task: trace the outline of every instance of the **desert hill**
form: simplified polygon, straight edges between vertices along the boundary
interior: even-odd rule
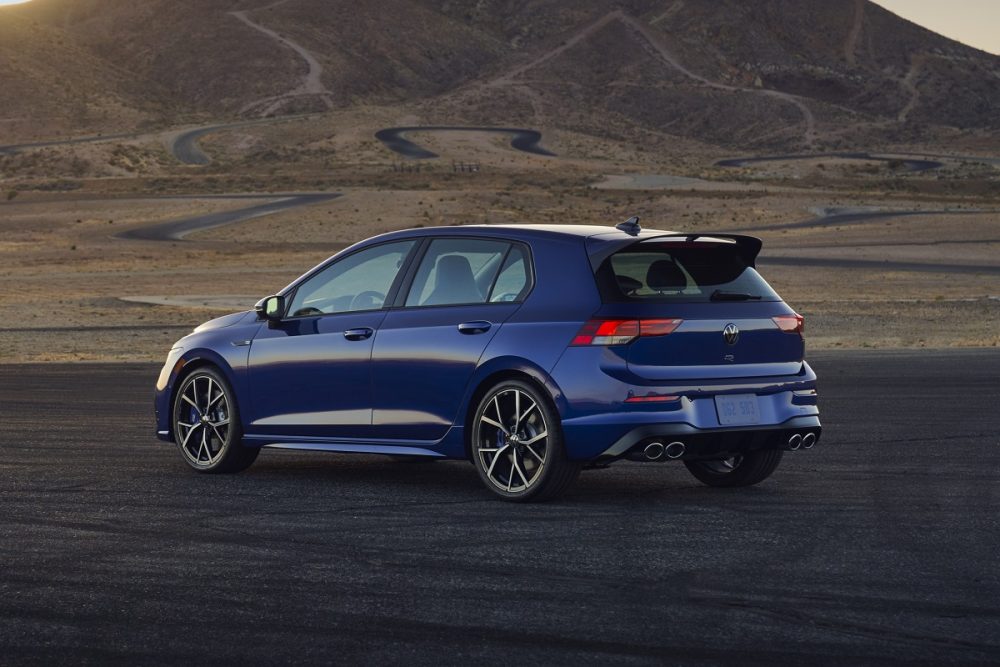
[[[256,117],[366,105],[398,106],[432,122],[521,123],[623,137],[686,137],[727,147],[823,148],[887,142],[930,141],[961,130],[993,130],[1000,126],[1000,59],[932,33],[863,0],[628,0],[612,5],[602,0],[382,0],[362,3],[346,0],[38,0],[0,10],[0,76],[20,95],[3,97],[0,119],[43,109],[41,116],[82,131],[93,130],[113,116],[127,124],[149,119]]]

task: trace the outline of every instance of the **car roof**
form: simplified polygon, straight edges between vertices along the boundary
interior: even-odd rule
[[[496,235],[511,238],[552,237],[565,236],[582,238],[621,239],[633,238],[638,239],[673,233],[669,231],[649,229],[642,229],[636,236],[612,226],[562,224],[479,224],[475,225],[464,225],[429,227],[406,229],[380,236],[385,239],[412,236],[455,235]]]

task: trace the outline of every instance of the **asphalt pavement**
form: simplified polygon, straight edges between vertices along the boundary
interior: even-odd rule
[[[760,163],[774,162],[811,160],[825,158],[877,161],[891,163],[898,162],[907,170],[913,172],[927,171],[943,167],[943,162],[910,156],[876,155],[866,152],[832,152],[830,153],[789,154],[780,155],[744,157],[716,161],[716,166],[729,167],[742,167]]]
[[[279,194],[275,193],[242,198],[249,199],[271,199],[264,203],[252,205],[244,208],[188,217],[135,227],[116,234],[117,238],[136,240],[170,241],[181,240],[189,234],[277,213],[293,208],[324,202],[340,197],[340,193],[301,193]]]
[[[410,127],[398,127],[382,129],[375,133],[375,137],[391,150],[410,159],[432,159],[440,156],[435,153],[422,147],[405,137],[404,134],[414,132],[444,132],[463,131],[482,133],[497,133],[511,136],[511,147],[520,151],[543,156],[555,156],[555,154],[540,146],[542,135],[536,130],[517,128],[454,126],[412,126]]]
[[[152,439],[153,366],[110,364],[0,366],[0,664],[112,663],[661,664],[943,664],[1000,663],[1000,350],[973,351],[855,352],[812,354],[820,380],[824,441],[810,452],[789,453],[773,477],[753,489],[721,490],[702,487],[678,464],[627,463],[585,473],[564,500],[540,505],[514,505],[491,499],[468,462],[406,463],[380,457],[265,451],[250,470],[237,476],[205,476],[189,471],[171,446]]]

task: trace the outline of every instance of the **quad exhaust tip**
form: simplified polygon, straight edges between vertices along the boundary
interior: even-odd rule
[[[654,461],[659,459],[663,456],[665,449],[662,443],[658,442],[653,442],[648,444],[647,444],[643,451],[645,457],[649,460]]]
[[[801,448],[807,450],[812,448],[816,442],[816,438],[815,434],[810,432],[804,435],[801,440]]]
[[[803,444],[803,437],[799,434],[795,433],[788,440],[787,445],[790,450],[795,451],[801,448]],[[813,441],[815,439],[813,435]]]
[[[670,459],[677,459],[683,456],[686,451],[686,445],[678,440],[667,445],[665,449],[666,456]]]

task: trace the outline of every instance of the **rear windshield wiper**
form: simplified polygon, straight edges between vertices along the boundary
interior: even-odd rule
[[[725,292],[716,289],[711,295],[710,299],[713,301],[733,301],[756,300],[763,298],[759,295],[753,295],[745,293]]]

